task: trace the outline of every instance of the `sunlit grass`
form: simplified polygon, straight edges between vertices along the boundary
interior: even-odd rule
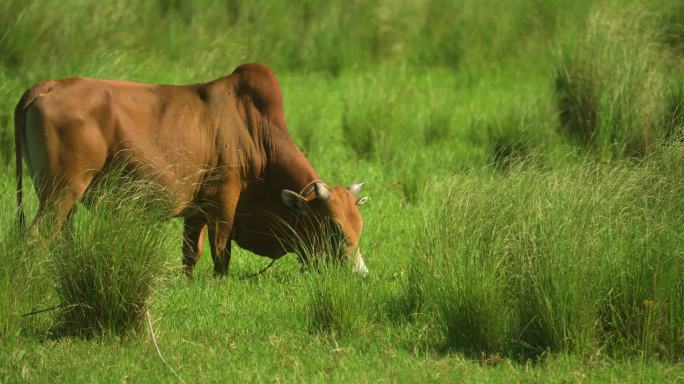
[[[669,131],[676,129],[679,122],[672,119],[673,111],[681,101],[681,79],[669,68],[670,54],[661,42],[664,32],[658,16],[639,7],[606,7],[598,7],[590,13],[586,22],[586,31],[577,38],[569,39],[562,51],[556,71],[556,90],[562,130],[575,140],[591,149],[601,158],[607,160],[640,155],[653,151],[656,144],[671,136]]]
[[[544,171],[533,165],[518,167],[504,176],[493,174],[489,177],[473,174],[457,177],[448,183],[432,185],[432,191],[441,199],[427,203],[424,210],[423,240],[416,245],[416,257],[408,279],[405,299],[409,314],[434,311],[440,321],[444,346],[466,352],[500,354],[511,356],[536,354],[549,351],[586,354],[601,353],[658,357],[678,360],[684,353],[682,338],[684,307],[678,298],[684,293],[684,261],[679,230],[684,204],[680,185],[682,149],[675,146],[637,166],[622,164],[609,167],[586,164],[571,166],[560,170]]]
[[[141,312],[149,308],[161,349],[169,362],[187,381],[362,382],[531,382],[673,382],[682,376],[683,325],[681,151],[677,144],[684,126],[681,7],[675,0],[631,1],[385,1],[348,2],[222,1],[11,1],[0,2],[0,184],[6,194],[0,194],[0,381],[160,382],[174,380],[142,332],[122,338],[140,327]],[[371,275],[365,280],[333,262],[303,269],[295,255],[287,255],[264,274],[247,278],[271,262],[234,247],[230,276],[214,280],[207,242],[191,283],[181,273],[181,220],[166,221],[155,207],[161,196],[116,184],[77,212],[72,240],[61,238],[47,246],[27,241],[14,227],[13,163],[14,159],[13,107],[27,87],[40,80],[77,76],[179,84],[204,82],[229,74],[237,65],[251,60],[271,65],[282,85],[289,131],[323,179],[332,186],[364,180],[370,201],[361,208],[365,224],[360,246]],[[312,260],[331,260],[330,238],[324,234],[303,252]],[[28,219],[35,213],[35,193],[24,174]],[[70,307],[23,317],[25,313],[62,303]]]

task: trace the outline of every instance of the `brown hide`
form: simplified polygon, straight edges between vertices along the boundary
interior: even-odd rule
[[[208,229],[216,274],[227,274],[230,257],[230,240],[259,255],[276,258],[289,251],[296,251],[292,239],[277,238],[274,234],[283,234],[281,223],[291,227],[301,238],[301,232],[315,230],[300,223],[330,219],[338,225],[343,235],[346,249],[342,258],[351,259],[357,254],[362,221],[358,208],[357,189],[329,188],[314,182],[319,176],[290,138],[286,125],[280,88],[274,74],[263,64],[243,64],[230,75],[208,83],[183,86],[144,84],[124,81],[77,78],[43,82],[32,87],[24,94],[15,111],[15,135],[17,155],[17,200],[21,207],[21,164],[22,154],[33,177],[41,206],[32,225],[34,231],[44,220],[48,212],[55,213],[51,224],[55,232],[60,228],[90,185],[105,174],[117,155],[125,154],[129,166],[163,186],[169,193],[173,207],[172,215],[184,217],[183,264],[190,275],[201,252],[204,231]],[[299,205],[286,207],[283,192],[291,190],[303,193],[292,193]],[[309,185],[316,185],[315,191],[301,191]]]

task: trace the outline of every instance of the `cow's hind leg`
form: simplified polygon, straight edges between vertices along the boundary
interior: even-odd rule
[[[74,236],[74,217],[76,213],[77,209],[77,205],[74,205],[71,209],[67,214],[63,225],[61,231],[65,239],[69,244],[73,244]]]
[[[25,148],[27,164],[33,175],[34,185],[38,195],[40,207],[31,227],[33,235],[41,232],[51,238],[58,233],[91,182],[95,174],[103,168],[106,158],[107,146],[98,126],[89,124],[87,118],[74,111],[61,113],[57,123],[50,119],[47,112],[50,108],[44,106],[44,99],[40,99],[27,109],[24,133],[25,137],[22,141]]]
[[[204,238],[206,230],[206,221],[202,218],[186,218],[184,222],[183,241],[182,247],[183,255],[183,265],[185,273],[188,278],[192,278],[194,268],[201,255],[203,246]]]
[[[62,230],[66,223],[66,231],[72,232],[73,216],[75,212],[76,205],[81,198],[87,186],[87,180],[83,180],[78,183],[72,183],[67,187],[60,188],[57,192],[49,191],[44,191],[39,183],[38,190],[40,205],[37,214],[31,226],[30,233],[35,236],[42,233],[47,240],[51,239]],[[71,233],[67,233],[67,236],[71,237]]]

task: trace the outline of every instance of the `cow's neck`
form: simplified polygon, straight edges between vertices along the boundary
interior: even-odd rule
[[[314,180],[318,180],[319,176],[313,167],[298,148],[289,140],[282,144],[272,160],[275,163],[270,165],[277,171],[273,174],[274,180],[270,181],[279,191],[283,189],[289,189],[296,192],[300,191]]]

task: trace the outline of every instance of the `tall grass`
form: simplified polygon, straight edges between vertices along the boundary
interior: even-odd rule
[[[336,337],[351,339],[363,337],[371,333],[376,317],[374,311],[378,306],[367,282],[347,268],[342,268],[331,266],[317,269],[316,273],[310,273],[306,276],[308,320],[310,330],[315,333],[323,332]]]
[[[83,68],[93,71],[118,71],[111,61],[137,65],[136,74],[152,75],[164,65],[200,65],[204,68],[229,69],[246,60],[264,61],[280,70],[325,71],[334,74],[353,68],[360,69],[385,61],[410,63],[418,65],[456,67],[463,61],[482,58],[495,59],[536,46],[537,38],[555,32],[560,4],[569,13],[574,5],[566,0],[533,3],[519,0],[508,2],[463,0],[458,2],[431,0],[423,2],[382,0],[321,3],[317,1],[304,1],[295,8],[285,1],[176,1],[162,0],[137,3],[121,0],[107,2],[47,0],[26,2],[8,1],[0,5],[0,24],[5,26],[7,34],[0,39],[0,65],[30,78],[38,72],[48,71],[57,76]],[[107,65],[96,65],[101,61],[110,61]],[[150,52],[155,62],[149,61]]]
[[[442,347],[474,353],[500,353],[512,356],[529,356],[548,351],[653,356],[676,359],[684,357],[684,307],[680,298],[684,291],[684,254],[681,231],[684,203],[681,185],[683,152],[678,146],[637,166],[589,167],[572,166],[563,171],[542,171],[533,166],[515,168],[508,176],[494,175],[490,177],[473,174],[455,178],[451,183],[431,185],[429,193],[440,197],[425,208],[423,240],[415,248],[416,258],[408,280],[405,299],[409,313],[433,313],[439,319]]]
[[[0,223],[5,230],[0,237],[0,250],[3,260],[0,264],[0,310],[2,314],[0,318],[0,341],[4,342],[21,335],[43,333],[47,326],[46,319],[41,317],[24,317],[23,315],[43,307],[51,305],[50,299],[54,296],[51,293],[53,286],[49,283],[45,250],[39,246],[38,242],[28,240],[14,221],[13,215],[4,215]]]
[[[59,319],[62,330],[67,333],[88,336],[104,333],[123,334],[140,326],[156,281],[165,273],[164,260],[174,252],[173,241],[163,229],[169,210],[164,193],[147,182],[138,180],[121,172],[114,172],[91,189],[85,202],[89,209],[88,214],[76,215],[73,232],[64,234],[51,248],[58,294],[62,308]]]
[[[320,219],[308,213],[300,218],[297,229],[283,222],[277,235],[288,249],[295,249],[301,263],[307,295],[306,315],[309,329],[312,333],[322,332],[337,337],[349,339],[367,334],[372,326],[373,308],[377,306],[369,291],[369,287],[365,279],[352,271],[353,261],[345,258],[345,241],[337,224],[330,220]]]
[[[0,188],[6,192],[0,195],[0,229],[0,254],[2,258],[0,265],[0,318],[0,340],[2,344],[21,335],[43,335],[52,319],[44,315],[26,317],[22,315],[54,304],[54,287],[49,278],[50,265],[48,252],[37,239],[30,238],[20,229],[16,220],[16,205],[14,193],[6,193],[14,189],[14,180],[6,174],[0,176]],[[27,205],[32,207],[34,202],[26,201]]]
[[[22,270],[24,258],[14,256],[20,252],[19,244],[23,239],[12,233],[6,233],[0,241],[0,246],[3,251],[3,255],[7,255],[12,258],[2,263],[0,267],[0,309],[4,315],[0,319],[0,340],[4,341],[10,337],[16,336],[18,328],[17,326],[19,313],[16,313],[17,302],[21,294],[17,294],[17,288],[16,284],[23,281],[27,276],[19,271]]]
[[[668,66],[668,58],[662,37],[665,32],[657,15],[635,6],[621,7],[603,5],[595,8],[589,15],[586,24],[586,30],[578,40],[570,40],[563,46],[556,70],[557,101],[562,124],[561,129],[579,143],[593,150],[600,158],[608,160],[628,156],[640,156],[653,150],[655,144],[664,140],[668,132],[668,99],[680,86],[681,79],[673,77]]]

